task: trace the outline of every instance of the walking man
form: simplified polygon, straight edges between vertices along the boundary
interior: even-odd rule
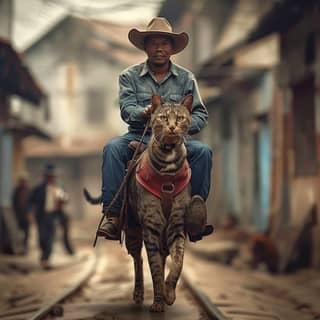
[[[55,224],[58,217],[56,212],[59,208],[60,202],[59,192],[61,192],[56,183],[56,170],[54,165],[48,164],[45,169],[43,177],[43,182],[34,188],[31,194],[29,204],[29,208],[34,211],[36,224],[37,224],[38,232],[39,246],[41,251],[40,264],[45,269],[51,268],[49,262],[52,251],[55,234]]]
[[[23,234],[23,252],[25,255],[28,251],[29,228],[28,203],[29,196],[30,194],[30,190],[26,173],[22,173],[19,177],[17,184],[13,191],[12,198],[12,205],[18,224],[19,228]]]

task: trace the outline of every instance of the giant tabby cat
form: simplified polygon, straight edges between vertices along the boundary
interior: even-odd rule
[[[154,297],[150,310],[154,312],[160,312],[164,311],[165,304],[172,305],[175,300],[175,289],[182,270],[185,244],[185,228],[184,223],[185,213],[190,202],[190,187],[188,186],[172,199],[169,213],[164,212],[160,199],[145,189],[137,180],[134,173],[129,181],[128,190],[128,213],[129,219],[125,230],[127,250],[134,260],[135,282],[133,298],[136,303],[142,303],[144,294],[143,281],[143,272],[141,252],[144,243],[152,276]],[[186,96],[180,104],[161,103],[160,96],[153,95],[152,100],[152,111],[150,123],[152,130],[152,135],[146,151],[152,166],[160,172],[173,174],[179,171],[186,159],[186,148],[184,144],[184,138],[188,131],[191,121],[190,113],[193,100],[193,96]],[[170,271],[165,279],[165,264],[167,255],[171,255]]]

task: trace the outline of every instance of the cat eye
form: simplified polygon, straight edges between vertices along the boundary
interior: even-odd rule
[[[177,121],[180,122],[184,120],[184,117],[182,116],[177,116]]]
[[[162,114],[159,116],[160,120],[167,120],[167,116],[163,114]]]

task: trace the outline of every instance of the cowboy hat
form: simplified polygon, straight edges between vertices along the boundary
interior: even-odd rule
[[[187,46],[189,39],[188,35],[184,32],[180,33],[176,33],[172,32],[172,28],[169,22],[165,18],[161,17],[154,17],[147,26],[145,31],[140,31],[134,28],[129,31],[128,36],[129,40],[133,45],[142,50],[145,50],[145,45],[144,43],[147,36],[156,35],[161,35],[170,37],[173,41],[173,54],[179,53]]]

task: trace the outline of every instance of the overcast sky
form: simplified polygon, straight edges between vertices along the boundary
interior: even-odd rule
[[[71,14],[77,15],[89,19],[97,19],[106,20],[129,25],[134,26],[141,23],[146,23],[154,16],[158,13],[162,0],[15,0],[14,9],[13,40],[15,46],[20,50],[29,46],[37,39],[66,15]]]

